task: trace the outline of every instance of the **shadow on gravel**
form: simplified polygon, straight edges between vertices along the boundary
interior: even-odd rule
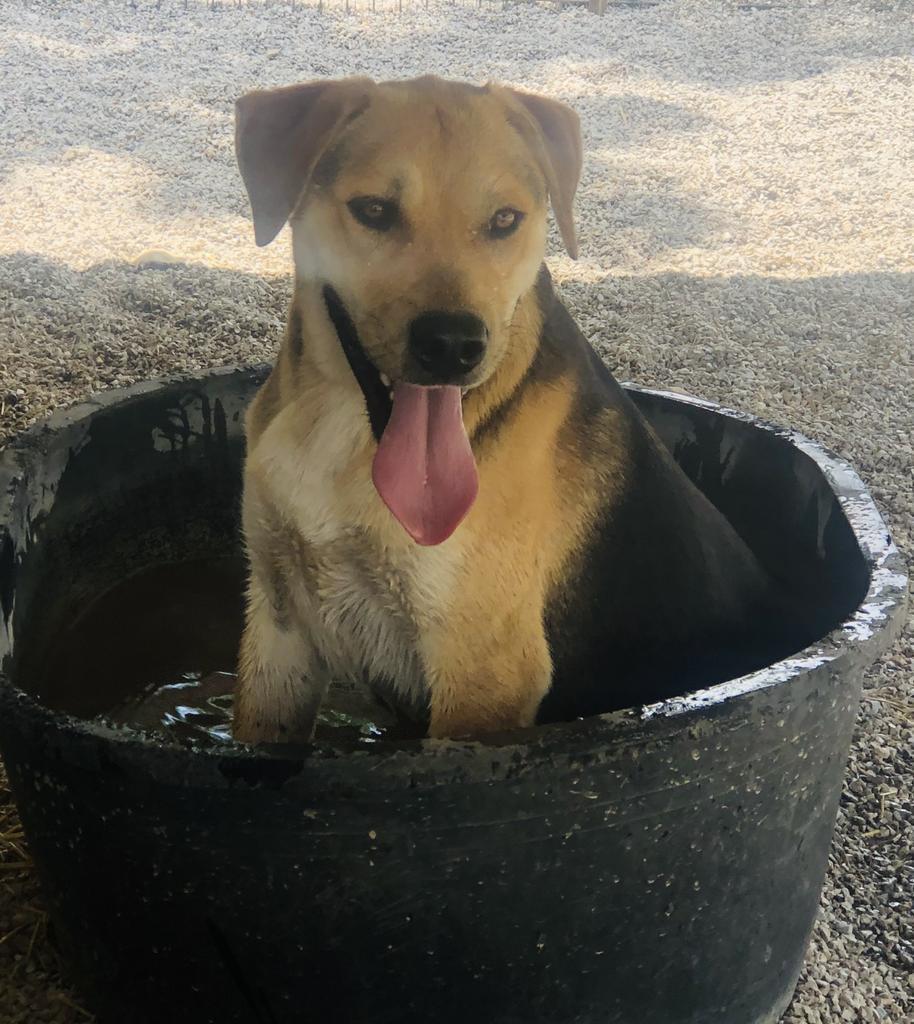
[[[566,301],[582,329],[620,378],[658,386],[675,386],[806,430],[824,442],[878,468],[890,461],[910,459],[912,415],[902,396],[914,374],[910,326],[914,321],[914,274],[879,272],[793,279],[756,276],[697,277],[681,274],[618,276],[606,273],[596,281],[576,280],[574,268],[559,281]],[[127,262],[109,261],[80,272],[38,255],[0,256],[0,377],[4,401],[0,439],[56,406],[94,391],[165,373],[235,362],[270,360],[281,337],[291,285],[289,276],[269,277],[190,264],[139,270]]]

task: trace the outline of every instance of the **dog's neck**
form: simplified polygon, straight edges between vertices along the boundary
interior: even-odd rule
[[[495,371],[483,384],[469,392],[464,400],[464,421],[471,439],[481,424],[487,421],[514,393],[530,369],[539,347],[543,323],[538,281],[518,301],[509,329],[509,339],[505,354]]]
[[[285,356],[296,369],[296,375],[302,383],[314,383],[358,390],[358,386],[353,376],[331,320],[323,296],[323,284],[317,280],[297,278],[285,336],[280,357]]]

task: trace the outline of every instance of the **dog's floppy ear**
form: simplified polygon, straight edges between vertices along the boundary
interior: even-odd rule
[[[525,111],[532,123],[533,133],[531,138],[531,125],[516,124],[532,146],[545,176],[555,217],[566,249],[572,258],[577,259],[578,249],[573,214],[573,201],[580,177],[583,160],[583,149],[578,115],[572,108],[563,103],[544,96],[507,87],[506,92]]]
[[[264,246],[274,239],[293,212],[319,159],[343,127],[368,106],[371,80],[367,78],[319,81],[286,87],[248,92],[236,101],[235,140],[237,161],[251,204],[257,246]]]

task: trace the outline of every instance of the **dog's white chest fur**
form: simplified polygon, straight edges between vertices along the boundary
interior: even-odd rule
[[[367,433],[363,397],[339,390],[311,422],[306,433],[292,440],[295,423],[286,411],[271,424],[255,454],[261,470],[265,470],[271,501],[303,540],[307,555],[300,578],[288,580],[298,622],[333,678],[380,678],[409,700],[421,701],[429,686],[422,658],[422,640],[446,618],[460,554],[456,539],[434,548],[421,548],[410,539],[379,500],[363,456]],[[269,437],[276,430],[283,439]]]

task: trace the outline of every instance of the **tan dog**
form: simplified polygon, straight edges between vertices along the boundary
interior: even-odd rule
[[[756,625],[771,606],[768,580],[732,529],[685,478],[580,335],[556,297],[543,264],[549,200],[568,252],[577,253],[572,208],[583,154],[577,116],[559,102],[495,85],[480,88],[427,77],[407,82],[327,81],[247,94],[237,104],[237,153],[261,246],[291,223],[296,277],[288,329],[274,369],[249,411],[243,516],[251,572],[234,735],[246,742],[307,741],[331,677],[367,677],[428,717],[431,736],[453,736],[529,725],[538,718],[592,713],[735,674],[760,657]]]

